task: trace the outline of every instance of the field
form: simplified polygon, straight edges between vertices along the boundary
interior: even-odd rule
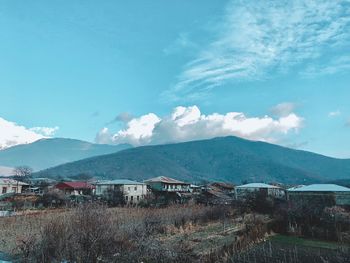
[[[28,258],[47,257],[47,262],[54,260],[71,258],[78,262],[94,262],[93,258],[104,258],[108,262],[113,262],[113,255],[119,255],[118,262],[131,262],[131,257],[140,258],[146,257],[157,258],[161,253],[165,262],[171,262],[172,258],[190,262],[206,252],[231,242],[234,235],[230,234],[234,226],[232,215],[233,210],[227,210],[221,207],[208,207],[196,205],[188,206],[174,206],[163,208],[109,208],[93,205],[80,207],[74,209],[46,210],[37,213],[5,218],[0,218],[0,251],[13,255]],[[187,239],[191,242],[181,242]],[[224,212],[226,217],[221,218]]]
[[[337,263],[349,262],[350,246],[344,244],[279,235],[273,235],[267,227],[271,221],[270,216],[255,214],[239,214],[236,210],[226,207],[211,207],[196,205],[180,206],[176,205],[164,208],[110,208],[92,205],[88,205],[70,209],[47,210],[5,218],[0,218],[0,251],[33,262],[49,262],[67,260],[77,262],[146,262],[217,262],[246,263],[250,262],[261,263],[297,263],[301,262],[312,263],[320,262]]]
[[[346,263],[350,262],[350,245],[340,244],[339,243],[316,240],[312,240],[295,237],[277,235],[269,238],[268,240],[250,248],[245,251],[233,256],[229,262],[234,263],[246,263],[250,262],[261,263],[317,263],[323,262],[332,263]]]

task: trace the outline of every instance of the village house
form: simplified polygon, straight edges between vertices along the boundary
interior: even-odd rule
[[[163,176],[159,176],[159,177],[152,178],[144,181],[153,191],[164,192],[189,192],[190,190],[190,184],[188,183],[171,178]]]
[[[298,205],[306,204],[304,205],[310,204],[316,202],[322,203],[326,205],[329,202],[334,204],[332,205],[350,205],[350,188],[345,187],[334,184],[313,184],[306,186],[294,187],[287,190],[287,197],[288,201],[292,204],[300,204]]]
[[[260,193],[265,196],[269,196],[277,198],[285,198],[285,191],[283,188],[276,186],[263,183],[250,183],[248,184],[241,185],[235,187],[235,195],[236,199],[243,199],[247,196],[252,193]]]
[[[218,189],[216,190],[223,192],[225,194],[230,196],[230,195],[234,196],[235,192],[235,186],[233,184],[221,182],[212,182],[214,183],[210,183],[207,187],[214,189]]]
[[[202,186],[202,190],[199,200],[198,198],[198,202],[208,204],[228,204],[233,202],[234,198],[234,185],[229,183],[218,182],[214,182],[209,184]]]
[[[147,185],[143,183],[125,179],[116,179],[118,180],[101,181],[96,183],[96,195],[101,196],[105,196],[109,194],[109,191],[119,191],[124,194],[125,202],[131,204],[136,204],[146,197],[147,193]]]
[[[60,182],[53,187],[62,191],[67,195],[72,195],[76,196],[81,195],[92,195],[94,192],[95,188],[96,187],[86,182],[80,182],[77,181],[73,182]]]
[[[25,189],[29,187],[30,186],[26,183],[22,182],[9,178],[0,178],[0,195],[11,193],[20,193],[24,192]]]

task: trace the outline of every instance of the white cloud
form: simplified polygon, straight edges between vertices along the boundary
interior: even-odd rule
[[[296,104],[294,103],[289,102],[285,102],[277,105],[272,108],[271,111],[274,115],[283,117],[288,115],[294,111],[296,107]]]
[[[238,112],[229,112],[225,114],[212,113],[208,115],[202,114],[197,106],[183,107],[180,106],[175,108],[171,114],[162,118],[159,117],[153,113],[146,114],[138,118],[134,118],[127,123],[125,128],[112,135],[108,128],[103,128],[96,137],[97,143],[113,143],[117,144],[124,143],[129,143],[135,146],[176,142],[180,142],[232,135],[238,136],[249,139],[273,142],[277,142],[280,137],[291,132],[296,132],[302,127],[303,119],[294,113],[289,113],[288,115],[282,116],[276,119],[268,116],[258,117],[247,117],[244,113]]]
[[[126,112],[121,112],[123,113],[119,113],[114,119],[107,123],[107,125],[112,124],[116,122],[126,122],[132,119],[133,117],[130,113]]]
[[[332,58],[325,63],[321,63],[309,65],[306,67],[305,71],[301,72],[302,77],[311,78],[316,77],[322,75],[331,75],[340,72],[346,72],[350,70],[350,56],[337,56],[339,57]]]
[[[143,145],[151,143],[154,128],[157,123],[160,122],[160,118],[156,115],[152,113],[149,113],[138,118],[134,118],[128,121],[126,124],[127,127],[124,129],[119,131],[113,135],[111,135],[109,129],[105,127],[97,134],[96,139],[97,143],[114,143],[118,144],[123,143],[128,143],[134,145]]]
[[[0,149],[4,149],[13,146],[21,144],[25,144],[33,142],[40,139],[49,137],[53,135],[57,131],[58,127],[51,128],[47,127],[40,127],[28,128],[6,120],[0,117]]]
[[[286,72],[292,67],[303,62],[307,65],[319,60],[326,54],[331,57],[336,55],[336,51],[348,46],[350,42],[350,12],[349,1],[345,0],[312,1],[306,0],[282,0],[280,1],[231,1],[227,8],[223,19],[217,27],[217,35],[214,41],[200,51],[196,58],[186,65],[175,86],[169,91],[165,95],[173,99],[177,99],[189,96],[196,97],[196,93],[204,93],[215,87],[232,80],[249,80],[264,79],[269,71],[280,72]],[[326,72],[334,72],[340,69],[349,69],[348,59],[341,58],[335,59],[336,63],[330,68],[322,70]]]
[[[341,111],[337,110],[335,111],[333,111],[328,113],[328,117],[336,117],[341,115]]]
[[[57,126],[55,127],[34,127],[29,129],[29,130],[41,135],[45,136],[46,137],[50,137],[54,135],[59,129],[59,127]]]

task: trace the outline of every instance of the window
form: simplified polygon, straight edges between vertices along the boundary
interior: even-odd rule
[[[135,196],[131,196],[130,200],[131,200],[132,203],[134,198],[133,197]]]
[[[17,187],[12,187],[12,192],[17,193]]]
[[[7,187],[3,187],[2,190],[2,194],[8,193],[7,192]]]
[[[125,200],[128,201],[128,196],[125,196]]]
[[[128,191],[132,190],[130,189],[132,188],[128,187]]]
[[[137,191],[137,186],[136,187],[135,185],[134,190]]]
[[[138,195],[137,197],[137,201],[141,200],[140,199]]]

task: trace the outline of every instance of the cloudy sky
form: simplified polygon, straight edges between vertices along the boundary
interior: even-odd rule
[[[90,0],[50,1],[2,0],[0,6],[0,148],[51,137],[67,137],[102,143],[130,143],[134,146],[202,139],[218,136],[236,135],[249,139],[266,141],[290,147],[312,151],[332,156],[350,158],[350,0],[310,1],[240,1],[236,0],[152,1],[94,1]]]

